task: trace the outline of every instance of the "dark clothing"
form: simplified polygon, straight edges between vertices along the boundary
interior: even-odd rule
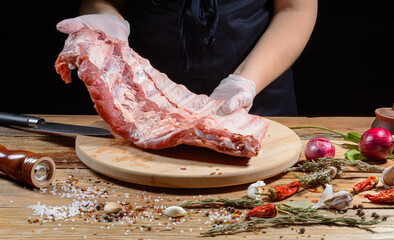
[[[184,85],[194,93],[210,95],[215,88],[219,85],[220,81],[232,73],[247,56],[266,29],[272,16],[273,2],[264,0],[157,0],[133,0],[128,2],[127,11],[124,15],[131,25],[130,44],[132,48],[145,58],[149,59],[153,67],[167,74],[171,80]],[[297,114],[292,75],[289,69],[260,93],[256,96],[250,113],[265,116],[291,116]]]

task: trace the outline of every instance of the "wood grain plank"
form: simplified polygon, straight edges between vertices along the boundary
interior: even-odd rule
[[[51,194],[48,189],[44,192],[16,182],[0,173],[0,239],[85,239],[119,239],[201,239],[200,233],[212,227],[212,223],[206,223],[209,219],[204,212],[211,209],[198,209],[184,217],[185,222],[175,225],[171,224],[171,229],[167,231],[161,231],[166,227],[165,222],[171,222],[167,217],[163,217],[150,219],[142,217],[130,225],[119,222],[109,223],[92,221],[91,217],[86,217],[87,221],[78,217],[40,224],[40,222],[29,224],[28,219],[40,218],[28,207],[39,202],[48,206],[63,206],[75,202],[90,199],[79,199],[74,195],[67,198]],[[114,201],[129,201],[134,206],[149,206],[148,213],[156,214],[152,207],[168,206],[175,205],[184,200],[196,200],[206,198],[239,198],[245,195],[248,184],[239,185],[230,187],[206,189],[172,189],[146,186],[119,181],[98,174],[88,169],[83,169],[75,153],[75,138],[64,136],[45,135],[29,133],[24,133],[0,127],[0,143],[11,149],[23,149],[52,157],[57,163],[58,168],[55,175],[57,193],[69,193],[67,185],[71,177],[78,180],[73,186],[81,188],[93,188],[106,189],[109,196],[93,199],[99,202]],[[354,197],[353,204],[363,204],[366,216],[369,220],[372,212],[389,216],[388,220],[368,230],[355,228],[322,225],[312,226],[305,226],[305,234],[298,234],[300,226],[272,227],[260,229],[254,233],[249,232],[216,237],[216,239],[297,239],[332,240],[345,239],[394,239],[394,206],[373,204],[367,202],[362,193]],[[362,132],[368,129],[374,118],[348,118],[344,117],[306,118],[269,118],[287,126],[313,125],[327,127],[345,133],[349,131]],[[348,169],[339,177],[333,180],[333,184],[336,190],[351,189],[354,184],[363,180],[369,176],[378,174],[365,173]],[[45,115],[46,120],[77,124],[89,124],[100,119],[98,116],[67,116]],[[269,186],[289,183],[295,179],[291,173],[284,173],[265,180]],[[315,130],[302,129],[294,131],[301,137],[304,146],[308,139],[325,133]],[[330,134],[324,135],[334,142],[338,156],[344,153],[348,147],[339,137]],[[320,198],[320,192],[302,191],[293,196],[291,200],[301,199],[316,200]],[[355,211],[351,209],[344,215],[349,216],[355,216]],[[385,166],[394,164],[392,160],[378,164]],[[322,214],[335,215],[332,211],[321,210]],[[378,189],[367,191],[373,194],[382,189],[380,185]],[[149,224],[153,227],[150,231],[143,227]]]

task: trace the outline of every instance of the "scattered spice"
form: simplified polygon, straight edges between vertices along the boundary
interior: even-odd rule
[[[356,214],[357,215],[359,215],[362,210],[363,209],[357,209]]]
[[[100,204],[97,204],[95,207],[96,210],[99,211],[103,208],[102,207]]]
[[[231,213],[235,213],[236,209],[233,207],[228,207],[228,209],[227,210]]]
[[[375,176],[370,176],[372,177],[369,177],[365,180],[357,184],[353,187],[352,194],[355,195],[361,192],[369,190],[373,188],[377,185],[379,181],[378,180]]]
[[[379,192],[380,193],[376,195],[366,194],[364,196],[364,197],[369,199],[372,203],[394,203],[394,188],[392,189]]]
[[[300,228],[299,231],[300,234],[304,234],[305,232],[305,228]]]
[[[371,217],[375,217],[377,213],[376,212],[372,212]]]

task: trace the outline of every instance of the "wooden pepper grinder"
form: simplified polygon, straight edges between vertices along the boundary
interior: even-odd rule
[[[54,161],[51,158],[35,154],[36,153],[21,150],[17,151],[12,151],[8,150],[2,145],[0,145],[0,170],[6,174],[10,177],[20,182],[24,182],[35,187],[40,188],[48,186],[51,182],[54,176],[55,170],[56,169]]]

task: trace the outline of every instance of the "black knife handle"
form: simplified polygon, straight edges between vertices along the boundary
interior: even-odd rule
[[[38,125],[38,123],[40,123],[44,121],[44,119],[35,117],[33,116],[22,115],[13,113],[0,112],[0,125],[10,125],[15,126],[30,127],[34,127]]]

